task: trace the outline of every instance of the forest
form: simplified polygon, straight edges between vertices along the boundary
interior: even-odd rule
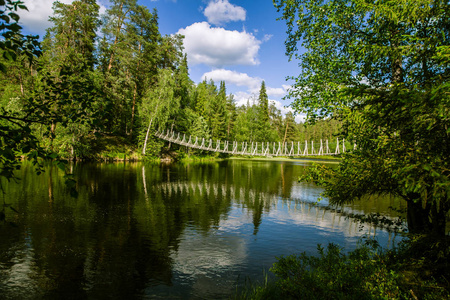
[[[50,151],[68,159],[110,159],[129,158],[133,159],[171,157],[190,155],[208,155],[197,150],[191,150],[158,140],[153,134],[157,130],[167,129],[206,139],[255,142],[296,141],[330,139],[339,132],[340,122],[336,119],[322,120],[311,126],[296,122],[293,113],[283,115],[268,98],[264,80],[261,84],[259,93],[248,100],[246,105],[238,106],[232,94],[227,94],[225,82],[216,83],[207,79],[197,84],[189,78],[188,62],[183,50],[183,35],[161,35],[158,26],[158,12],[137,4],[137,0],[113,0],[104,16],[99,15],[99,5],[93,0],[80,0],[67,4],[55,2],[53,8],[52,24],[41,41],[36,37],[22,35],[20,26],[12,28],[11,35],[23,37],[23,44],[12,51],[2,50],[2,64],[4,72],[0,73],[0,123],[10,133],[26,124],[37,145],[44,151]],[[16,154],[27,153],[18,147]]]
[[[158,139],[151,133],[164,129],[206,138],[254,142],[293,141],[331,139],[336,135],[355,142],[359,147],[342,155],[338,166],[313,165],[299,180],[312,182],[325,190],[322,194],[334,205],[342,205],[367,196],[389,194],[405,202],[409,234],[418,234],[395,249],[383,252],[375,242],[347,254],[333,244],[318,248],[319,257],[303,255],[281,258],[272,270],[280,280],[271,287],[272,298],[295,299],[309,291],[309,299],[445,299],[449,297],[450,243],[448,232],[450,205],[450,29],[449,2],[440,0],[374,1],[357,0],[349,1],[273,0],[274,4],[287,26],[286,53],[292,59],[298,59],[300,71],[289,94],[294,112],[306,115],[305,124],[297,124],[292,113],[284,115],[268,100],[265,82],[261,82],[260,91],[242,106],[237,105],[232,94],[227,94],[225,82],[216,83],[207,79],[197,84],[189,77],[188,61],[183,52],[183,37],[178,35],[162,36],[158,27],[158,12],[137,4],[137,0],[113,0],[105,15],[101,17],[95,0],[81,0],[66,4],[54,2],[52,24],[43,38],[23,35],[18,21],[21,9],[26,9],[20,0],[0,0],[0,29],[3,38],[0,42],[0,177],[14,178],[14,171],[21,168],[19,158],[26,157],[40,170],[40,161],[51,158],[62,169],[66,168],[61,158],[72,159],[142,159],[206,155],[196,150],[188,150]],[[261,299],[269,299],[263,289]]]

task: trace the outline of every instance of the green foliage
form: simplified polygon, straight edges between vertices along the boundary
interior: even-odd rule
[[[289,94],[294,100],[292,107],[298,112],[306,113],[309,123],[331,116],[343,121],[342,137],[357,144],[358,150],[343,157],[342,165],[336,170],[316,170],[311,179],[326,186],[326,193],[333,202],[351,201],[365,194],[390,193],[401,197],[408,202],[408,222],[411,231],[431,231],[438,234],[445,234],[446,215],[450,208],[450,162],[449,115],[450,87],[448,83],[450,76],[450,62],[447,51],[450,46],[449,3],[444,1],[424,0],[401,2],[332,1],[320,2],[305,0],[294,1],[274,0],[276,6],[288,26],[287,55],[300,59],[301,72]],[[307,50],[301,53],[297,52],[299,44]]]
[[[196,118],[195,119],[191,127],[190,134],[192,137],[196,137],[205,138],[205,140],[209,140],[211,137],[206,121],[201,116]]]
[[[265,83],[262,83],[258,98],[250,99],[247,106],[237,108],[233,95],[227,95],[224,81],[218,86],[211,80],[195,84],[189,77],[187,57],[183,53],[183,36],[160,36],[157,10],[152,11],[132,0],[113,0],[103,19],[99,19],[99,5],[94,1],[74,1],[69,4],[55,2],[53,6],[54,13],[50,18],[52,24],[42,42],[42,53],[36,38],[23,36],[17,23],[17,10],[25,7],[20,1],[4,0],[6,10],[2,14],[2,37],[0,55],[4,72],[0,74],[0,124],[5,135],[4,145],[6,161],[16,161],[19,155],[31,149],[37,151],[32,157],[45,158],[47,152],[53,152],[68,159],[93,159],[125,155],[126,151],[108,148],[108,140],[118,140],[125,147],[139,148],[147,141],[152,144],[151,156],[164,155],[168,152],[191,151],[177,145],[153,141],[149,137],[157,127],[207,139],[234,140],[253,142],[258,141],[281,141],[285,135],[286,124],[288,124],[287,140],[298,140],[307,135],[290,115],[285,121],[273,104],[269,106]],[[327,130],[318,129],[313,133],[322,134],[330,134]],[[28,146],[13,145],[27,140]],[[9,175],[14,168],[5,169]],[[97,34],[98,30],[102,32],[101,40]]]
[[[150,131],[153,130],[153,126],[157,126],[159,130],[163,130],[165,127],[170,117],[178,111],[180,98],[174,97],[174,89],[175,83],[171,69],[160,69],[158,75],[158,81],[154,88],[154,89],[148,91],[143,101],[140,114],[143,118],[144,122],[149,124],[147,128],[144,127],[145,133],[145,137],[143,145],[143,155],[145,155]],[[144,130],[141,135],[144,136]]]
[[[53,15],[49,19],[54,25],[47,29],[47,33],[43,41],[44,55],[47,64],[52,64],[47,68],[52,72],[57,72],[64,68],[68,72],[90,70],[92,71],[95,63],[94,56],[96,33],[97,28],[100,24],[99,15],[99,5],[94,2],[80,1],[75,1],[70,4],[64,4],[60,2],[55,2],[53,6]]]
[[[215,97],[213,97],[210,105],[211,115],[210,121],[211,123],[211,128],[212,138],[215,139],[224,140],[226,137],[226,123],[227,113],[226,111],[227,107],[226,90],[225,83],[223,80],[220,84],[220,89]]]
[[[157,81],[158,66],[161,62],[163,40],[159,32],[158,23],[158,16],[156,11],[151,12],[144,6],[138,5],[135,0],[113,1],[106,14],[106,18],[102,30],[104,36],[100,43],[99,51],[99,65],[98,70],[101,74],[104,88],[107,95],[104,101],[108,103],[108,112],[110,116],[105,122],[109,129],[109,133],[119,135],[128,136],[132,141],[135,137],[134,131],[139,133],[142,122],[139,118],[138,111],[144,97]],[[174,46],[169,43],[163,47]]]
[[[251,142],[256,141],[258,133],[258,109],[256,105],[251,105],[248,102],[246,106],[241,106],[237,111],[238,114],[236,118],[236,122],[234,130],[234,136],[237,141],[246,141]]]
[[[156,158],[161,157],[161,151],[164,145],[164,142],[157,138],[152,136],[147,142],[146,151],[145,155],[146,159],[152,159]]]
[[[30,64],[35,58],[35,57],[40,55],[40,46],[36,36],[29,35],[25,36],[20,32],[22,28],[19,24],[20,17],[18,13],[19,8],[20,9],[28,10],[23,1],[17,0],[0,0],[0,6],[2,9],[0,12],[0,29],[2,38],[0,41],[0,50],[2,57],[0,61],[0,72],[5,73],[7,70],[7,66],[5,63],[18,60],[19,56],[25,56]]]
[[[307,255],[303,253],[298,256],[294,255],[280,258],[271,270],[281,279],[277,284],[283,293],[293,299],[298,295],[303,295],[305,299],[355,299],[402,298],[397,286],[398,276],[395,272],[390,272],[380,258],[379,247],[374,242],[373,245],[359,248],[348,254],[343,253],[343,249],[334,244],[329,244],[326,249],[318,245],[318,257]]]
[[[32,129],[33,124],[48,124],[48,120],[38,112],[39,106],[30,98],[21,99],[23,98],[13,97],[0,107],[0,177],[4,177],[9,180],[15,178],[14,172],[20,168],[19,156],[25,156],[32,161],[38,173],[42,172],[42,165],[39,159],[48,158],[55,158],[39,145],[39,141]],[[20,66],[26,56],[27,61],[30,67],[36,58],[40,53],[40,47],[36,37],[24,36],[21,33],[21,26],[17,24],[20,16],[16,13],[18,9],[26,9],[22,1],[7,1],[0,1],[0,5],[5,9],[0,11],[0,29],[2,32],[2,38],[0,41],[0,50],[2,54],[0,62],[0,76],[7,75],[5,66]]]
[[[262,81],[258,98],[258,131],[256,140],[260,142],[264,142],[268,141],[267,138],[269,131],[270,133],[269,112],[269,104],[265,83],[266,82]]]
[[[425,237],[412,237],[411,240],[405,240],[396,248],[389,250],[383,250],[376,240],[366,240],[354,250],[347,253],[340,247],[331,243],[325,248],[318,244],[317,255],[312,256],[305,253],[281,257],[270,270],[277,276],[275,281],[266,283],[262,286],[253,287],[252,291],[244,293],[242,298],[247,299],[412,299],[447,299],[450,295],[450,287],[446,279],[449,274],[448,270],[450,245],[448,239],[442,239],[437,242]]]

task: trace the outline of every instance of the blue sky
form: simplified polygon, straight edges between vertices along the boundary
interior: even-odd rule
[[[227,93],[233,93],[239,106],[257,98],[261,82],[265,81],[269,98],[284,114],[289,110],[283,107],[291,102],[282,99],[289,87],[289,82],[285,81],[286,76],[298,75],[299,70],[295,61],[289,62],[285,54],[284,41],[286,37],[286,26],[284,22],[276,20],[280,15],[273,6],[272,0],[138,0],[139,4],[146,6],[151,10],[158,9],[160,33],[164,35],[181,34],[185,36],[184,44],[188,59],[190,77],[196,84],[205,78],[214,80],[217,84],[222,80],[226,81]],[[51,10],[53,0],[24,0],[31,13],[21,13],[21,21],[26,32],[43,36],[47,27],[51,25],[48,21]],[[106,0],[97,0],[101,7],[101,13],[105,11],[110,3]],[[69,3],[73,0],[62,0],[60,2]]]

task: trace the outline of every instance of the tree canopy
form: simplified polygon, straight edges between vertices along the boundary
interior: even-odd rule
[[[0,177],[5,177],[8,179],[14,178],[14,172],[19,166],[18,159],[19,155],[26,155],[38,166],[38,158],[46,157],[47,153],[39,145],[38,139],[32,130],[32,124],[47,124],[47,120],[42,117],[40,107],[34,107],[32,98],[25,97],[25,83],[21,76],[25,73],[29,73],[37,57],[42,53],[36,36],[24,36],[21,32],[22,27],[18,23],[20,18],[17,12],[20,9],[26,9],[22,1],[4,0],[0,0],[0,6],[2,9],[0,12],[0,31],[2,32],[0,42],[0,76],[9,76],[14,82],[17,77],[16,84],[20,85],[19,95],[24,96],[21,102],[18,97],[11,98],[8,105],[1,105],[0,110]],[[6,93],[10,96],[15,93]],[[19,110],[17,106],[21,107]]]
[[[163,36],[159,33],[158,12],[139,4],[134,0],[113,0],[104,15],[100,15],[98,3],[92,0],[78,0],[67,4],[56,1],[53,5],[53,13],[50,18],[51,24],[42,40],[35,36],[23,36],[19,22],[20,9],[26,9],[22,1],[0,0],[0,31],[0,176],[12,178],[22,159],[27,157],[35,162],[38,168],[45,159],[52,160],[58,157],[68,160],[89,160],[131,157],[135,159],[158,158],[169,155],[174,157],[178,154],[212,155],[198,151],[191,151],[181,146],[158,140],[153,135],[156,130],[170,129],[194,138],[246,142],[296,141],[330,139],[340,126],[339,122],[328,120],[318,122],[316,126],[307,128],[295,121],[293,114],[283,117],[279,109],[268,99],[265,82],[261,82],[260,92],[249,97],[246,105],[238,106],[232,94],[228,94],[225,82],[204,81],[196,84],[189,78],[188,61],[183,49],[183,35]],[[61,158],[59,166],[63,169],[64,165]]]
[[[408,204],[408,223],[411,231],[430,231],[441,234],[445,232],[446,215],[450,209],[449,118],[450,96],[450,5],[447,1],[431,0],[397,1],[338,0],[322,1],[298,0],[294,1],[274,0],[275,5],[287,24],[286,54],[291,58],[299,59],[300,72],[289,94],[293,101],[292,107],[298,112],[305,112],[310,122],[325,118],[334,118],[344,121],[342,137],[356,142],[357,150],[344,156],[339,168],[333,170],[321,167],[310,173],[309,179],[326,186],[326,195],[337,204],[369,194],[389,193],[404,198]]]

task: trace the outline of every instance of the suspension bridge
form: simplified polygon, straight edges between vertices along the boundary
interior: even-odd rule
[[[276,156],[286,156],[290,157],[297,156],[320,156],[337,155],[346,152],[345,140],[336,139],[336,142],[331,143],[327,140],[314,143],[314,141],[294,142],[252,142],[224,141],[208,139],[190,136],[189,137],[184,134],[177,133],[173,131],[168,130],[165,132],[156,131],[155,136],[163,140],[191,148],[202,150],[236,155],[273,157]]]

